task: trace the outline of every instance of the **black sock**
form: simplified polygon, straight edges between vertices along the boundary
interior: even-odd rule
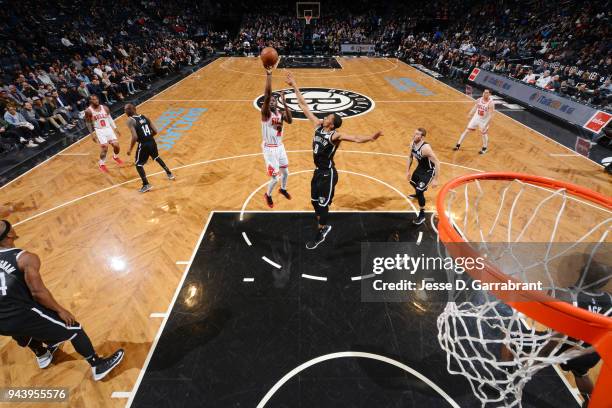
[[[47,347],[44,346],[40,341],[32,339],[29,344],[28,346],[34,353],[37,357],[41,357],[42,356],[47,352]]]
[[[170,169],[166,166],[165,162],[159,157],[158,158],[154,160],[163,168],[168,175],[172,173],[171,172]]]
[[[75,350],[89,362],[92,366],[95,365],[94,362],[97,362],[98,357],[89,338],[85,332],[81,329],[75,337],[71,341],[72,344]]]
[[[100,359],[100,357],[96,354],[95,353],[91,356],[86,358],[87,362],[93,367],[97,365],[99,363]]]
[[[149,184],[147,179],[146,174],[143,167],[141,166],[136,166],[137,171],[143,183],[143,185],[147,185]]]
[[[419,212],[419,217],[424,217],[425,215],[425,211],[422,207]]]

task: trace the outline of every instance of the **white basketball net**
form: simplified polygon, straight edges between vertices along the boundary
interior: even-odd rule
[[[469,382],[475,396],[481,401],[482,407],[520,407],[523,390],[528,381],[541,369],[594,351],[581,342],[554,331],[532,321],[488,293],[480,292],[465,302],[449,302],[437,320],[439,345],[447,352],[447,368],[450,373],[463,375]],[[481,242],[472,246],[482,254],[487,254],[490,261],[500,261],[505,267],[500,270],[524,282],[530,282],[535,273],[553,297],[561,296],[562,292],[574,297],[578,293],[599,288],[611,278],[609,272],[600,279],[585,280],[584,275],[569,290],[567,286],[561,286],[555,276],[555,261],[559,261],[572,252],[580,242],[598,242],[589,246],[590,254],[586,254],[586,272],[597,251],[606,240],[612,225],[610,213],[603,210],[602,221],[586,231],[578,240],[563,247],[563,251],[554,252],[552,245],[561,226],[561,221],[570,201],[572,206],[581,201],[567,195],[564,189],[553,191],[516,180],[507,182],[507,186],[495,191],[500,195],[497,213],[488,219],[490,226],[486,227],[483,218],[479,213],[481,199],[485,194],[479,180],[474,180],[468,192],[468,184],[462,185],[464,192],[451,191],[446,202],[447,215],[452,219],[453,210],[460,214],[455,219],[456,229],[467,240],[467,230]],[[536,262],[525,262],[520,251],[515,249],[529,234],[530,228],[543,228],[538,223],[543,208],[554,222],[546,222],[550,230],[544,249],[544,255]],[[530,200],[526,214],[522,219],[522,227],[513,224],[520,213],[519,199],[532,189],[546,196],[536,205]],[[491,240],[504,236],[503,251],[497,251]],[[464,205],[453,207],[459,196],[464,196]],[[551,214],[550,207],[553,203],[557,208],[557,212]],[[502,347],[508,351],[504,360],[501,355]],[[515,191],[514,200],[508,199]]]

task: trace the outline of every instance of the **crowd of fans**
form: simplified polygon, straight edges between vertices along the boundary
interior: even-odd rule
[[[122,1],[111,4],[99,0],[81,1],[76,8],[74,2],[65,1],[41,3],[34,0],[20,1],[20,7],[0,7],[0,153],[26,148],[35,148],[57,134],[70,134],[83,128],[82,118],[90,95],[97,95],[101,102],[111,106],[149,87],[154,80],[180,70],[184,66],[197,64],[204,56],[213,52],[213,46],[224,43],[227,33],[209,33],[207,25],[199,23],[196,17],[176,17],[176,9],[164,9],[159,1],[144,1],[140,3]]]
[[[238,0],[193,2],[188,0],[143,0],[139,2],[120,0],[110,4],[101,0],[41,2],[34,0],[5,0],[0,11],[0,151],[35,147],[46,142],[50,135],[74,132],[79,129],[89,96],[95,94],[108,106],[146,89],[155,79],[197,63],[206,55],[218,51],[233,55],[256,54],[265,46],[272,46],[286,54],[300,51],[309,42],[317,52],[338,55],[343,43],[372,43],[378,55],[390,55],[429,66],[451,77],[463,78],[475,67],[481,67],[591,104],[606,106],[610,104],[612,63],[609,2],[564,1],[554,4],[540,0],[520,1],[438,0],[420,3],[364,2],[338,2],[323,9],[321,18],[314,19],[308,27],[297,17],[293,3],[264,3],[257,6],[258,14],[244,14],[255,7]],[[210,22],[233,13],[240,14],[241,26],[231,34],[228,30],[214,32]]]
[[[483,8],[476,8],[446,30],[415,34],[405,21],[395,21],[392,31],[386,30],[376,41],[379,52],[395,54],[399,57],[428,65],[452,77],[465,77],[473,67],[480,67],[595,105],[606,106],[611,103],[612,88],[609,81],[612,71],[612,54],[610,28],[611,13],[605,2],[565,2],[554,4],[538,1],[527,3],[512,3],[504,1],[490,4]]]

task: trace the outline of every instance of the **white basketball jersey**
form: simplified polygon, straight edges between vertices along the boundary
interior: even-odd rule
[[[278,145],[282,145],[283,128],[283,124],[282,115],[280,112],[275,113],[273,112],[267,120],[262,120],[262,136],[264,144],[273,146]]]
[[[490,111],[490,107],[491,107],[493,103],[493,99],[489,98],[489,101],[485,102],[482,97],[477,100],[477,105],[476,114],[480,119],[484,119],[485,120],[489,119],[491,113]]]
[[[94,108],[90,106],[88,108],[92,115],[92,120],[95,129],[112,129],[111,124],[112,119],[109,113],[107,113],[103,106],[99,105],[99,110],[94,110]]]

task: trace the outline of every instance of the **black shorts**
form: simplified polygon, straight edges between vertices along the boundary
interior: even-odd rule
[[[11,336],[20,346],[25,347],[34,339],[49,345],[55,345],[70,340],[82,331],[81,325],[76,322],[76,326],[68,326],[62,321],[57,313],[40,305],[35,305],[29,309],[25,309],[17,316],[5,319],[0,319],[0,335]]]
[[[144,166],[150,157],[154,160],[158,158],[159,154],[158,153],[157,144],[153,141],[154,142],[140,143],[138,146],[135,158],[135,164],[138,166]]]
[[[434,174],[434,170],[423,171],[416,169],[413,174],[411,178],[410,183],[417,191],[421,191],[423,192],[427,190],[433,178]]]
[[[311,202],[316,202],[323,207],[331,205],[335,191],[335,187],[338,181],[338,174],[336,168],[324,169],[320,169],[316,168],[311,181]]]

